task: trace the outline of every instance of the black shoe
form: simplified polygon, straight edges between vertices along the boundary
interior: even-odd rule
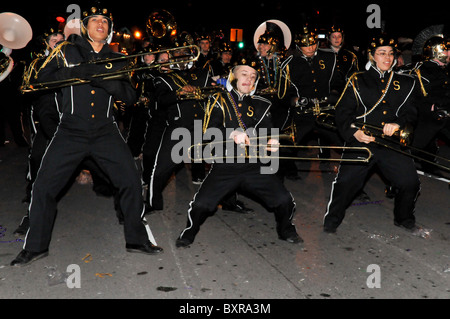
[[[412,232],[416,230],[418,228],[413,220],[408,220],[402,223],[401,223],[394,221],[394,225]]]
[[[295,244],[302,243],[304,242],[302,238],[295,232],[284,236],[279,235],[279,239]]]
[[[176,241],[176,247],[179,248],[186,248],[190,246],[193,242],[193,240],[190,240],[186,238],[178,238]]]
[[[13,232],[13,235],[18,236],[22,236],[26,234],[28,230],[29,226],[29,217],[28,215],[24,217],[21,222],[17,229]]]
[[[327,233],[332,234],[336,233],[337,228],[336,227],[328,226],[324,226],[323,229],[324,232]]]
[[[26,250],[22,250],[18,255],[10,264],[12,266],[19,267],[27,265],[34,261],[44,257],[48,256],[48,250],[45,250],[41,252],[35,253],[37,252],[31,252]]]
[[[142,245],[132,244],[126,244],[126,251],[132,253],[142,253],[152,255],[158,254],[163,252],[163,248],[153,245],[150,241]]]

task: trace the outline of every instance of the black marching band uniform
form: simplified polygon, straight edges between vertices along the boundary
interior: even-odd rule
[[[261,174],[261,163],[241,162],[234,160],[232,162],[222,161],[213,164],[209,172],[189,206],[186,228],[182,231],[176,243],[178,247],[187,247],[193,242],[202,225],[208,217],[215,213],[219,202],[227,196],[237,191],[245,194],[249,194],[261,201],[268,210],[274,213],[276,222],[276,228],[279,238],[294,243],[303,242],[291,221],[295,210],[295,203],[292,196],[277,177],[273,174]],[[272,122],[269,110],[271,106],[270,100],[254,95],[240,95],[231,85],[227,84],[227,92],[221,93],[224,97],[215,102],[216,97],[210,97],[213,101],[207,111],[209,118],[205,127],[216,127],[222,129],[224,140],[229,138],[226,134],[226,129],[240,130],[244,132],[253,131],[253,136],[257,136],[259,128],[272,128]],[[238,146],[234,154],[242,153]],[[232,82],[229,77],[228,83]]]
[[[304,27],[303,32],[296,35],[295,41],[298,51],[290,63],[292,90],[291,95],[298,99],[293,108],[292,114],[296,129],[296,141],[299,143],[304,142],[308,134],[314,132],[318,134],[321,145],[341,145],[342,141],[334,131],[324,129],[316,124],[316,117],[326,106],[334,104],[345,83],[343,76],[336,68],[337,64],[335,54],[317,48],[312,57],[308,57],[301,52],[301,48],[305,48],[319,45],[317,35],[306,27]],[[329,157],[329,152],[321,151],[319,156]],[[315,108],[318,104],[321,108],[319,112]]]
[[[138,100],[132,109],[130,127],[127,139],[127,143],[134,157],[137,158],[142,154],[142,179],[145,190],[144,198],[148,199],[148,188],[153,170],[159,145],[164,131],[167,125],[164,111],[159,107],[156,101],[156,95],[154,81],[159,74],[158,70],[153,68],[139,71],[135,74],[137,85]],[[158,50],[157,46],[151,44],[144,50],[149,52]],[[150,66],[143,61],[138,64],[145,68]],[[146,210],[150,210],[147,200],[145,200]],[[157,64],[155,55],[152,64]]]
[[[99,166],[108,176],[120,195],[120,205],[124,215],[124,230],[127,251],[151,254],[160,253],[162,249],[154,245],[150,240],[153,236],[148,226],[143,219],[144,210],[141,179],[130,150],[122,137],[113,115],[114,101],[118,100],[127,105],[132,105],[135,100],[135,92],[130,83],[122,80],[93,80],[91,83],[66,87],[61,90],[62,101],[60,122],[57,130],[44,156],[32,190],[32,197],[29,209],[30,227],[27,233],[23,250],[10,265],[22,265],[47,255],[56,211],[57,197],[79,164],[87,157],[92,157]],[[65,42],[55,49],[48,62],[41,70],[38,77],[39,82],[81,78],[89,79],[96,74],[103,74],[110,65],[90,65],[85,62],[98,59],[115,58],[119,56],[111,50],[108,45],[103,45],[101,52],[95,52],[88,39],[90,39],[87,27],[90,17],[100,15],[108,20],[108,38],[112,36],[112,22],[107,10],[93,7],[89,13],[85,12],[85,17],[81,23],[82,35],[75,38],[74,42]],[[113,63],[112,70],[124,67],[123,63]],[[85,63],[75,67],[68,66]]]
[[[417,116],[417,111],[414,103],[417,92],[416,82],[413,77],[396,73],[391,69],[382,73],[374,64],[370,63],[370,67],[366,72],[356,73],[351,77],[336,107],[335,115],[336,125],[340,134],[346,142],[346,146],[366,146],[366,144],[358,142],[353,135],[358,129],[351,125],[357,122],[382,128],[386,123],[396,123],[402,128],[409,124],[414,124]],[[344,219],[346,209],[351,203],[358,191],[362,189],[367,175],[372,167],[377,166],[386,179],[388,179],[397,190],[394,206],[394,224],[409,229],[414,229],[415,225],[414,209],[420,186],[414,163],[411,158],[380,145],[369,143],[367,147],[372,151],[373,157],[368,164],[341,163],[337,176],[332,185],[331,194],[324,220],[324,232],[334,232]],[[382,37],[374,40],[371,44],[373,51],[382,44],[395,48],[393,40]],[[359,151],[344,151],[342,158],[356,158],[363,155]]]
[[[359,72],[359,66],[358,59],[357,55],[353,52],[347,49],[345,45],[343,40],[341,45],[338,49],[330,45],[329,50],[323,50],[333,52],[336,56],[336,65],[337,71],[341,73],[345,77],[346,81],[354,72]],[[344,32],[340,27],[332,26],[328,33],[328,39],[334,33],[340,33],[343,39],[344,39]]]
[[[194,119],[202,120],[204,115],[203,102],[192,98],[183,99],[178,93],[182,88],[188,85],[196,87],[204,87],[211,83],[209,68],[191,68],[191,63],[183,63],[172,68],[172,70],[164,74],[161,74],[154,79],[156,102],[160,111],[164,113],[167,124],[159,144],[154,166],[150,181],[147,200],[151,210],[162,210],[164,206],[162,193],[170,177],[174,171],[185,163],[174,163],[172,156],[172,149],[179,141],[172,138],[172,132],[179,128],[185,128],[193,133],[194,129]],[[192,179],[204,179],[205,169],[202,163],[192,163]],[[176,47],[186,46],[186,36],[180,35]]]
[[[421,87],[421,94],[418,103],[418,109],[419,115],[417,124],[414,130],[413,147],[427,152],[429,154],[416,154],[427,160],[420,162],[422,170],[431,173],[437,172],[437,167],[427,162],[436,162],[435,156],[438,152],[438,146],[436,140],[438,134],[442,134],[446,141],[450,141],[450,129],[448,120],[450,112],[450,77],[448,67],[448,57],[446,52],[448,48],[442,35],[435,34],[425,41],[424,45],[420,45],[422,52],[419,54],[425,59],[415,64],[411,73],[416,76]],[[420,44],[420,34],[416,39]]]
[[[291,33],[281,21],[265,21],[265,31],[258,35],[258,28],[256,32],[258,39],[257,44],[269,44],[270,48],[264,57],[258,49],[258,56],[254,61],[255,67],[260,75],[256,92],[256,94],[264,97],[272,102],[271,113],[273,125],[280,130],[280,133],[289,130],[292,126],[290,108],[290,95],[287,93],[290,91],[291,81],[289,64],[293,57],[292,55],[286,56],[287,49],[290,45],[289,41],[285,39]],[[277,174],[282,180],[286,177],[293,180],[298,179],[297,170],[294,160],[282,159]],[[294,152],[285,148],[280,148],[280,156],[285,157],[292,157]],[[288,144],[292,145],[296,139],[293,136],[293,140],[285,140],[279,141],[283,144]]]

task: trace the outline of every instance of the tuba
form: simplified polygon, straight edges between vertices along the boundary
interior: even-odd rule
[[[159,11],[155,11],[150,14],[147,20],[146,26],[147,34],[154,38],[153,44],[159,44],[164,45],[171,42],[176,37],[177,33],[177,24],[173,15],[169,12],[165,10],[161,10]]]
[[[6,78],[12,70],[14,66],[14,62],[10,55],[13,49],[20,49],[25,47],[32,38],[32,30],[30,25],[24,18],[17,14],[9,12],[0,13],[0,46],[2,47],[0,51],[0,82]]]

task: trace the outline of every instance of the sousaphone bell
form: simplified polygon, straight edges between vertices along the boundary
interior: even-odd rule
[[[32,38],[32,30],[30,24],[21,16],[17,14],[9,12],[0,13],[0,44],[2,47],[0,51],[3,54],[0,54],[0,82],[6,78],[12,70],[14,65],[13,59],[9,56],[14,49],[20,49],[25,47]]]

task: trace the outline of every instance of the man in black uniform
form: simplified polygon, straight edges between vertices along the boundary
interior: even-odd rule
[[[328,39],[330,51],[336,55],[336,63],[337,71],[342,73],[346,80],[355,72],[359,71],[358,60],[356,54],[349,50],[344,47],[344,31],[340,28],[333,25],[328,33]]]
[[[213,70],[214,76],[213,80],[217,82],[219,78],[224,80],[225,83],[233,64],[232,63],[233,54],[233,50],[228,42],[224,41],[219,44],[218,52],[218,56],[211,62],[211,66]]]
[[[333,183],[330,199],[324,219],[324,232],[334,233],[344,218],[346,209],[351,203],[358,191],[363,187],[367,174],[376,165],[384,176],[398,191],[395,197],[394,216],[394,224],[410,230],[415,230],[415,219],[414,214],[415,204],[420,188],[420,184],[413,161],[410,157],[380,145],[374,143],[375,137],[368,135],[361,129],[363,124],[367,124],[382,128],[384,136],[391,136],[396,132],[415,121],[417,114],[414,103],[414,98],[417,93],[416,81],[410,76],[397,74],[392,70],[395,64],[395,54],[396,46],[394,40],[380,36],[372,41],[369,50],[370,67],[367,72],[356,73],[351,77],[336,107],[336,124],[339,132],[346,142],[347,146],[362,146],[366,144],[373,154],[373,159],[367,164],[341,163],[337,176]],[[343,158],[357,158],[359,151],[344,151]]]
[[[30,115],[31,133],[32,135],[30,152],[28,158],[28,165],[27,180],[26,195],[23,202],[30,203],[32,186],[35,180],[44,153],[56,130],[59,123],[59,118],[58,105],[61,101],[60,96],[54,92],[37,93],[33,96],[33,100],[31,104]],[[51,29],[43,35],[46,38],[43,40],[45,47],[44,55],[31,62],[30,67],[36,70],[40,68],[45,59],[51,52],[55,48],[58,43],[64,40],[64,35],[55,29]],[[24,235],[28,229],[29,225],[29,215],[28,212],[22,219],[19,226],[14,232],[15,235]]]
[[[166,125],[166,120],[163,112],[161,111],[156,102],[154,82],[155,77],[160,74],[158,70],[153,68],[137,72],[135,76],[138,83],[137,88],[139,95],[138,101],[133,108],[127,143],[131,150],[134,157],[138,158],[142,155],[142,179],[144,187],[144,194],[146,213],[151,210],[147,201],[148,187],[149,186],[159,144]],[[144,55],[141,63],[142,67],[148,67],[156,62],[159,63],[167,62],[168,54],[165,52],[157,55],[153,54],[148,54]],[[147,52],[156,51],[157,47],[150,43],[145,49]]]
[[[437,154],[438,148],[436,141],[437,135],[442,132],[449,142],[450,138],[449,117],[450,111],[450,75],[447,67],[449,63],[449,52],[444,39],[441,35],[434,35],[425,42],[422,53],[425,60],[420,62],[415,65],[413,74],[417,75],[422,90],[422,95],[419,101],[419,116],[417,125],[414,129],[414,137],[412,146],[432,154]],[[422,170],[431,173],[436,172],[436,167],[430,163],[423,161],[421,165]],[[417,154],[430,162],[434,162],[435,158],[431,155]]]
[[[214,55],[211,51],[211,39],[210,35],[202,34],[198,36],[196,40],[198,45],[200,49],[200,53],[199,57],[195,63],[195,67],[198,69],[205,69],[209,70],[210,73],[211,71],[211,76],[214,76],[213,70],[211,66],[211,63],[214,59]]]
[[[183,63],[175,64],[169,72],[157,76],[154,81],[156,102],[160,111],[164,113],[167,124],[160,141],[154,166],[150,181],[148,195],[148,202],[151,210],[161,210],[164,208],[163,201],[163,191],[170,177],[177,168],[181,167],[184,163],[175,163],[172,157],[172,149],[179,142],[172,139],[172,132],[179,128],[185,128],[193,133],[194,129],[194,120],[202,120],[204,115],[202,103],[189,95],[193,93],[197,87],[204,87],[211,83],[210,75],[208,69],[202,69],[192,68],[192,62],[187,63]],[[192,176],[193,182],[200,183],[203,179],[205,174],[205,170],[202,163],[192,163]],[[183,47],[189,44],[188,40],[190,36],[186,33],[180,35],[175,42],[175,47]],[[181,49],[174,52],[174,56],[186,56],[189,52],[185,49]]]
[[[305,26],[302,33],[297,34],[295,41],[297,48],[299,52],[293,59],[290,64],[293,96],[292,102],[293,114],[297,130],[296,140],[300,143],[310,132],[317,133],[320,139],[320,144],[328,145],[332,144],[341,146],[342,142],[335,132],[330,131],[316,125],[316,114],[324,110],[323,107],[333,107],[337,99],[345,84],[345,81],[341,73],[336,70],[336,57],[333,53],[324,51],[318,48],[318,39],[317,35]],[[322,109],[319,111],[314,109],[317,102]],[[329,157],[329,153],[324,155],[321,152],[320,156]]]
[[[285,57],[284,54],[290,46],[290,31],[285,24],[280,21],[274,20],[265,21],[265,30],[259,36],[260,28],[259,26],[254,35],[259,37],[256,46],[258,52],[255,61],[257,70],[261,77],[258,82],[256,94],[260,95],[270,100],[272,104],[271,109],[272,120],[274,127],[279,128],[281,132],[293,123],[289,123],[290,111],[290,99],[287,93],[291,83],[289,63],[294,56]],[[291,180],[295,180],[299,179],[296,166],[294,160],[281,160],[280,167],[277,174],[282,180],[286,177]],[[292,151],[286,151],[286,148],[282,148],[280,156],[293,156]],[[293,141],[286,142],[292,144]]]
[[[260,199],[267,209],[274,212],[277,232],[280,239],[293,243],[299,243],[303,241],[296,231],[295,226],[291,223],[295,208],[295,203],[292,196],[274,174],[264,174],[261,170],[262,166],[261,162],[241,161],[235,159],[232,163],[227,160],[213,163],[209,173],[200,187],[189,207],[186,229],[182,231],[176,242],[176,247],[186,247],[193,243],[201,225],[217,210],[218,203],[229,194],[238,191],[251,194]],[[220,128],[226,143],[232,143],[237,149],[234,154],[245,152],[245,148],[241,148],[242,144],[251,145],[249,136],[258,136],[257,130],[264,128],[270,129],[272,126],[269,109],[271,105],[270,101],[258,96],[254,96],[258,75],[255,69],[247,65],[239,65],[234,68],[227,82],[227,92],[221,93],[213,97],[211,101],[222,101],[218,103],[212,102],[208,108],[207,127],[215,127]],[[269,139],[267,144],[276,144],[277,140]]]
[[[33,187],[30,208],[30,227],[27,233],[23,249],[11,263],[12,266],[24,266],[37,259],[47,256],[50,243],[53,224],[56,213],[57,197],[79,164],[88,156],[92,157],[118,190],[120,197],[120,205],[124,214],[124,231],[127,251],[151,254],[161,253],[162,249],[150,242],[152,236],[149,226],[144,224],[143,217],[144,210],[140,177],[133,158],[128,147],[122,137],[113,116],[113,99],[117,99],[130,106],[135,100],[135,92],[129,82],[118,80],[95,80],[91,77],[96,74],[102,74],[109,69],[115,70],[124,67],[123,63],[91,64],[85,63],[92,60],[118,57],[107,45],[112,36],[112,20],[106,8],[92,7],[89,12],[84,12],[84,18],[81,23],[82,36],[75,39],[73,43],[65,42],[52,52],[38,76],[38,81],[43,82],[76,78],[91,79],[91,83],[63,88],[60,124],[46,152]]]
[[[290,42],[285,42],[283,33],[281,27],[285,26],[280,23],[280,26],[273,22],[266,21],[266,31],[260,35],[257,42],[257,51],[256,68],[261,77],[258,82],[257,90],[257,94],[261,95],[270,100],[272,104],[271,111],[272,116],[275,127],[280,128],[280,130],[284,129],[288,121],[289,111],[289,101],[286,101],[287,93],[291,81],[289,69],[289,63],[292,59],[292,55],[286,58],[283,54],[290,45]]]

